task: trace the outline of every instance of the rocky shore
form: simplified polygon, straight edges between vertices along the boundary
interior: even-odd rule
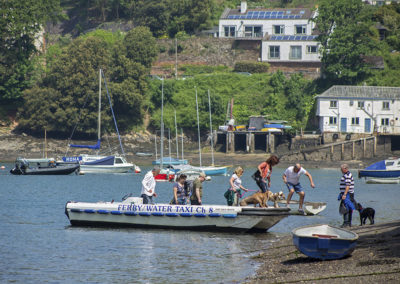
[[[354,226],[350,229],[359,235],[356,248],[351,255],[343,259],[323,261],[309,258],[298,251],[293,244],[291,236],[283,236],[281,240],[277,242],[265,252],[258,254],[255,258],[262,263],[256,274],[245,282],[249,283],[361,283],[400,283],[400,220],[391,222],[373,225],[362,226]]]

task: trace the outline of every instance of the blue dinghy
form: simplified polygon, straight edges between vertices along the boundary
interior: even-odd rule
[[[395,157],[390,157],[390,158],[375,163],[365,168],[366,169],[359,170],[359,177],[387,178],[396,178],[400,177],[400,159]]]
[[[324,224],[322,225],[313,225],[296,228],[292,231],[294,244],[300,252],[310,257],[324,260],[331,259],[340,259],[350,254],[354,251],[358,237],[356,233],[350,231]]]

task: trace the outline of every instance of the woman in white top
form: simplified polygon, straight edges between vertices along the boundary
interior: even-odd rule
[[[247,189],[242,186],[242,182],[241,177],[243,174],[244,170],[240,166],[235,169],[234,173],[230,179],[230,186],[231,186],[230,190],[233,191],[233,206],[239,206],[239,200],[242,194],[241,195],[241,190],[243,190],[246,192],[249,190]]]

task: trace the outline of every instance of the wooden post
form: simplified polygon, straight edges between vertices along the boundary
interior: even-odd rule
[[[341,146],[341,159],[344,160],[344,143],[342,143]]]
[[[266,153],[269,153],[269,137],[270,133],[268,132],[266,136]]]
[[[366,156],[366,140],[367,139],[363,138],[363,158],[367,157]]]
[[[334,145],[332,145],[331,148],[331,153],[333,156],[334,150]]]
[[[251,139],[250,148],[250,152],[253,153],[254,153],[255,149],[255,134],[253,133],[249,133],[250,135],[250,141]]]
[[[270,136],[270,151],[271,153],[275,153],[275,135],[273,134],[271,135]]]
[[[227,154],[229,151],[229,132],[226,132],[225,142],[226,144],[226,148],[225,149]]]
[[[356,159],[355,158],[355,143],[353,140],[352,145],[352,160]]]
[[[377,144],[377,138],[378,137],[374,136],[373,141],[373,155],[376,156]]]

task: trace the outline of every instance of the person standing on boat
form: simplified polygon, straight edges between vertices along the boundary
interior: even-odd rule
[[[241,177],[242,176],[244,172],[243,168],[239,166],[235,169],[234,173],[230,179],[229,182],[230,184],[230,188],[227,195],[228,195],[227,202],[229,206],[239,206],[240,197],[242,196],[241,191],[242,190],[246,192],[249,190],[242,186],[242,182]]]
[[[342,176],[340,182],[340,193],[337,199],[344,203],[346,210],[343,215],[343,223],[341,227],[351,227],[352,217],[353,210],[356,208],[356,202],[354,198],[354,180],[352,174],[349,170],[348,164],[342,164],[341,167]]]
[[[293,166],[291,166],[287,168],[283,175],[283,180],[286,185],[287,185],[289,192],[287,199],[287,207],[289,207],[290,201],[295,191],[298,194],[300,198],[299,203],[299,208],[298,210],[300,214],[305,215],[306,215],[303,209],[303,205],[305,194],[305,193],[302,187],[299,182],[300,176],[304,174],[305,175],[309,178],[311,187],[313,188],[315,187],[311,174],[301,167],[302,166],[298,163],[297,163]]]
[[[201,172],[199,175],[199,177],[194,180],[191,194],[190,199],[191,205],[202,205],[202,198],[203,192],[202,183],[205,181],[206,177],[205,173]]]
[[[189,197],[186,190],[185,189],[185,183],[187,176],[183,174],[178,177],[177,182],[174,183],[173,188],[173,195],[174,195],[173,199],[171,203],[177,205],[186,205],[188,201]]]
[[[153,204],[153,196],[157,198],[157,194],[155,192],[156,183],[155,176],[157,176],[160,172],[160,168],[156,167],[152,169],[152,171],[147,172],[145,176],[142,181],[142,185],[141,196],[143,199],[143,204]]]
[[[270,179],[272,171],[272,167],[278,164],[279,162],[279,158],[275,155],[271,155],[266,161],[258,165],[258,169],[253,176],[254,180],[255,179],[256,183],[263,193],[264,193],[270,190],[269,189],[271,185],[271,179]],[[268,185],[267,183],[266,179],[267,181],[268,179]]]

